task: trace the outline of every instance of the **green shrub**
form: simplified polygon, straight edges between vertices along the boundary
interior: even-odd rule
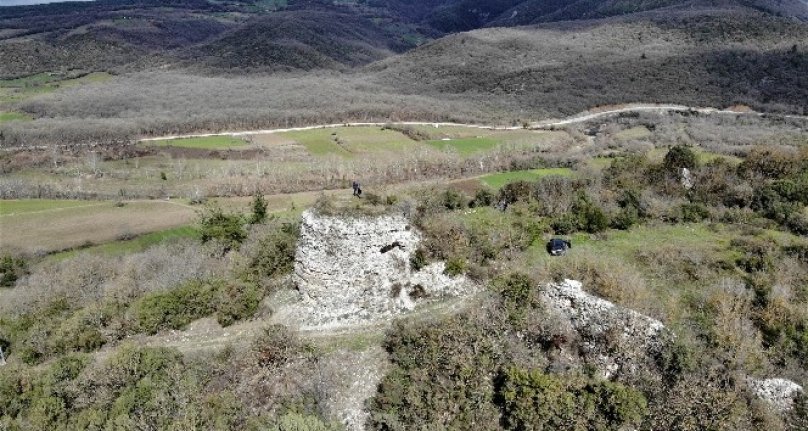
[[[148,294],[133,305],[135,314],[140,328],[147,333],[153,334],[161,330],[172,329],[180,329],[192,321],[214,313],[214,302],[217,292],[223,285],[222,281],[207,282],[194,280],[169,290]]]
[[[627,230],[639,222],[639,217],[637,211],[634,207],[626,207],[621,209],[615,216],[611,217],[611,227],[617,229],[623,230]]]
[[[567,235],[572,233],[576,231],[578,227],[578,220],[574,215],[570,214],[565,214],[552,220],[550,225],[556,235]]]
[[[609,224],[609,219],[605,212],[597,205],[590,200],[588,196],[581,192],[572,207],[570,214],[574,219],[575,224],[574,229],[579,229],[591,233],[598,233],[608,228]],[[557,231],[560,234],[567,234],[573,231],[561,232]],[[567,226],[560,225],[559,227],[563,228]]]
[[[262,289],[255,284],[249,283],[231,283],[224,284],[218,291],[215,305],[217,322],[224,326],[229,326],[237,321],[251,317],[255,314],[264,296]]]
[[[262,223],[266,220],[267,216],[267,209],[268,205],[262,194],[256,194],[253,199],[251,206],[252,212],[249,222],[251,224],[257,224]]]
[[[410,429],[446,429],[456,430],[479,429],[496,429],[499,419],[498,408],[492,403],[493,391],[492,378],[498,359],[496,348],[475,319],[459,316],[439,321],[419,322],[398,321],[385,338],[385,347],[389,353],[393,366],[379,384],[376,396],[370,401],[368,409],[370,413],[369,429],[405,430]]]
[[[680,171],[684,168],[691,170],[696,168],[698,164],[697,156],[689,147],[680,145],[678,145],[671,148],[666,154],[663,160],[663,166],[666,172],[678,175]]]
[[[371,205],[380,205],[384,202],[383,201],[382,197],[376,194],[367,192],[369,193],[364,193],[365,202]]]
[[[8,255],[3,255],[0,259],[0,287],[13,287],[18,279],[27,273],[27,265],[25,260],[21,258]]]
[[[783,251],[787,254],[794,257],[798,259],[804,263],[808,264],[808,243],[799,243],[788,245],[783,247]]]
[[[49,342],[53,346],[55,351],[62,352],[71,352],[75,351],[84,352],[91,352],[96,350],[105,345],[109,341],[102,333],[103,326],[102,311],[93,306],[89,306],[73,314],[70,318],[63,321],[60,326],[53,334]]]
[[[518,202],[522,201],[524,202],[529,200],[532,190],[531,184],[525,181],[517,181],[505,185],[500,190],[497,197],[497,202],[503,202],[509,205]]]
[[[312,353],[311,347],[303,343],[295,332],[282,325],[271,325],[263,330],[261,334],[253,341],[251,350],[255,356],[255,361],[259,366],[273,368],[280,367],[302,356],[306,356]]]
[[[339,425],[331,423],[326,423],[316,416],[304,415],[293,412],[288,412],[278,418],[276,422],[269,427],[267,431],[337,431],[344,428]]]
[[[502,407],[504,427],[509,430],[542,429],[554,430],[559,429],[615,430],[627,426],[637,426],[647,413],[647,402],[641,393],[617,383],[607,381],[591,382],[572,376],[555,377],[545,374],[538,370],[527,370],[511,367],[505,371],[502,379],[503,383],[497,395]]]
[[[419,271],[428,265],[428,261],[427,254],[424,249],[419,247],[415,251],[410,258],[410,266],[413,271]]]
[[[536,283],[527,275],[520,273],[511,273],[506,275],[499,277],[492,282],[492,288],[500,295],[502,305],[512,324],[520,325],[528,312],[537,305],[536,295],[537,291]]]
[[[485,207],[490,206],[494,203],[495,195],[490,189],[486,188],[481,188],[476,192],[474,197],[470,204],[470,207]]]
[[[701,204],[693,203],[688,203],[680,205],[680,215],[679,219],[683,222],[687,223],[691,223],[700,222],[706,219],[710,216],[709,210]]]
[[[270,277],[274,277],[285,274],[291,271],[294,265],[297,242],[299,234],[299,224],[295,223],[283,223],[259,241],[256,254],[252,257],[247,270],[246,278],[253,282],[258,282],[261,278]]]
[[[590,205],[584,212],[580,214],[580,227],[585,231],[589,233],[596,233],[601,232],[607,229],[609,225],[609,219],[605,212],[599,207],[595,205]]]
[[[222,209],[218,207],[210,207],[200,214],[199,222],[201,239],[203,243],[215,240],[220,242],[225,252],[238,247],[243,242],[246,237],[246,233],[244,229],[244,221],[241,215],[224,213]]]
[[[443,205],[447,210],[455,210],[465,208],[467,205],[467,198],[461,193],[453,189],[449,189],[444,192],[442,197]]]
[[[628,155],[627,157],[617,158],[613,159],[609,167],[604,170],[604,181],[610,186],[616,189],[629,190],[641,190],[649,183],[646,174],[649,162],[644,155]]]
[[[467,265],[465,259],[460,257],[452,257],[446,261],[444,270],[444,274],[454,277],[462,275],[465,273]]]
[[[788,229],[795,234],[799,235],[808,236],[808,215],[803,214],[795,211],[788,216],[785,224]]]
[[[774,266],[775,250],[775,245],[769,241],[764,239],[753,237],[740,237],[732,240],[730,245],[743,254],[736,259],[736,265],[741,269],[749,273],[770,271]]]
[[[748,178],[755,176],[774,179],[784,178],[797,172],[799,165],[797,157],[783,150],[773,147],[757,147],[748,153],[745,159],[738,167],[738,171],[741,176]]]

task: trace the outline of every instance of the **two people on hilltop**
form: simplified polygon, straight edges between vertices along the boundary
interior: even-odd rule
[[[360,197],[361,199],[362,191],[360,184],[356,181],[352,181],[353,196]]]

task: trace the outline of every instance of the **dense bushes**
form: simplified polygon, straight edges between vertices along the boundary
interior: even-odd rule
[[[613,430],[628,426],[636,427],[647,413],[646,400],[640,392],[616,383],[605,381],[588,381],[577,376],[552,376],[537,370],[527,370],[513,367],[504,371],[502,378],[502,386],[498,393],[503,413],[504,428],[511,430],[549,430],[556,429],[579,430]]]
[[[370,404],[370,427],[377,430],[424,429],[498,429],[529,430],[568,429],[572,430],[673,429],[693,430],[713,428],[723,430],[755,430],[767,416],[743,391],[743,383],[730,378],[731,368],[712,357],[697,340],[677,338],[663,347],[649,364],[637,363],[630,373],[618,375],[616,382],[597,377],[592,364],[577,356],[591,340],[573,331],[543,311],[537,299],[537,282],[524,274],[512,273],[496,279],[491,285],[491,293],[465,312],[436,321],[400,321],[388,332],[385,342],[393,366],[383,380]],[[610,356],[625,347],[621,342],[609,348]]]
[[[298,229],[297,223],[281,223],[273,226],[264,236],[257,240],[245,269],[240,272],[243,280],[193,280],[172,289],[147,295],[133,305],[139,326],[144,332],[153,333],[166,329],[180,329],[192,321],[209,315],[214,314],[220,324],[225,326],[254,315],[267,290],[259,285],[267,279],[289,272],[293,266]]]
[[[208,249],[190,241],[172,246],[161,246],[122,258],[81,255],[64,261],[37,265],[25,282],[5,295],[0,316],[0,333],[6,354],[25,363],[37,364],[70,352],[91,352],[129,336],[143,332],[151,334],[167,329],[181,329],[194,320],[209,316],[215,317],[220,324],[226,326],[256,315],[263,297],[278,285],[275,279],[291,271],[298,232],[298,224],[276,219],[245,228],[245,244],[224,258],[217,251],[211,256]]]
[[[201,239],[203,243],[215,240],[224,252],[237,248],[244,240],[247,236],[244,228],[245,220],[243,216],[239,214],[227,214],[220,207],[213,206],[208,208],[200,214],[199,222]]]
[[[133,305],[138,324],[145,332],[152,334],[165,329],[180,329],[192,321],[210,314],[214,311],[214,299],[224,283],[220,281],[211,282],[191,281],[181,286],[162,292],[157,292],[146,296]]]
[[[146,348],[124,345],[109,357],[95,362],[88,356],[75,354],[64,356],[45,366],[34,368],[11,366],[0,368],[0,427],[7,429],[41,429],[45,430],[96,429],[136,430],[141,429],[279,430],[301,429],[337,430],[312,411],[289,408],[266,409],[266,400],[254,404],[255,408],[247,409],[256,392],[265,391],[267,383],[256,383],[252,380],[258,372],[267,380],[282,377],[286,371],[275,368],[270,371],[257,361],[262,344],[258,343],[237,357],[222,355],[210,357],[198,362],[185,358],[176,350],[165,348]],[[290,362],[300,355],[295,339],[272,338],[274,348],[285,352]],[[276,395],[274,402],[291,406],[298,404],[302,394],[289,389]],[[277,328],[267,328],[267,333],[277,332]]]

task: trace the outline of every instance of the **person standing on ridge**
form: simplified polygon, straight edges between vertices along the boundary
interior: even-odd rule
[[[362,191],[360,185],[357,181],[353,181],[352,184],[353,192],[353,196],[359,197],[361,198]]]

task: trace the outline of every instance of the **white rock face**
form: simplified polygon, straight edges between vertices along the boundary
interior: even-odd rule
[[[793,408],[794,399],[798,394],[804,392],[803,387],[792,381],[785,379],[776,378],[761,380],[750,378],[747,381],[749,386],[756,395],[776,409],[780,411],[785,411]]]
[[[643,360],[663,346],[662,332],[665,327],[661,322],[632,310],[620,307],[608,301],[589,294],[583,291],[580,281],[566,280],[560,283],[549,284],[542,290],[541,297],[549,311],[558,315],[561,321],[569,322],[570,328],[580,334],[584,345],[589,351],[587,355],[598,369],[604,378],[609,378],[622,370],[631,371],[639,361]],[[610,344],[620,346],[620,351],[606,351],[603,347],[605,338],[612,338]]]
[[[360,217],[328,216],[310,210],[303,213],[300,237],[298,243],[293,281],[303,296],[303,302],[295,314],[302,328],[336,327],[375,322],[414,308],[421,301],[469,292],[474,286],[463,277],[450,277],[443,274],[444,263],[432,264],[416,272],[410,268],[410,258],[422,239],[403,215],[392,215]]]

